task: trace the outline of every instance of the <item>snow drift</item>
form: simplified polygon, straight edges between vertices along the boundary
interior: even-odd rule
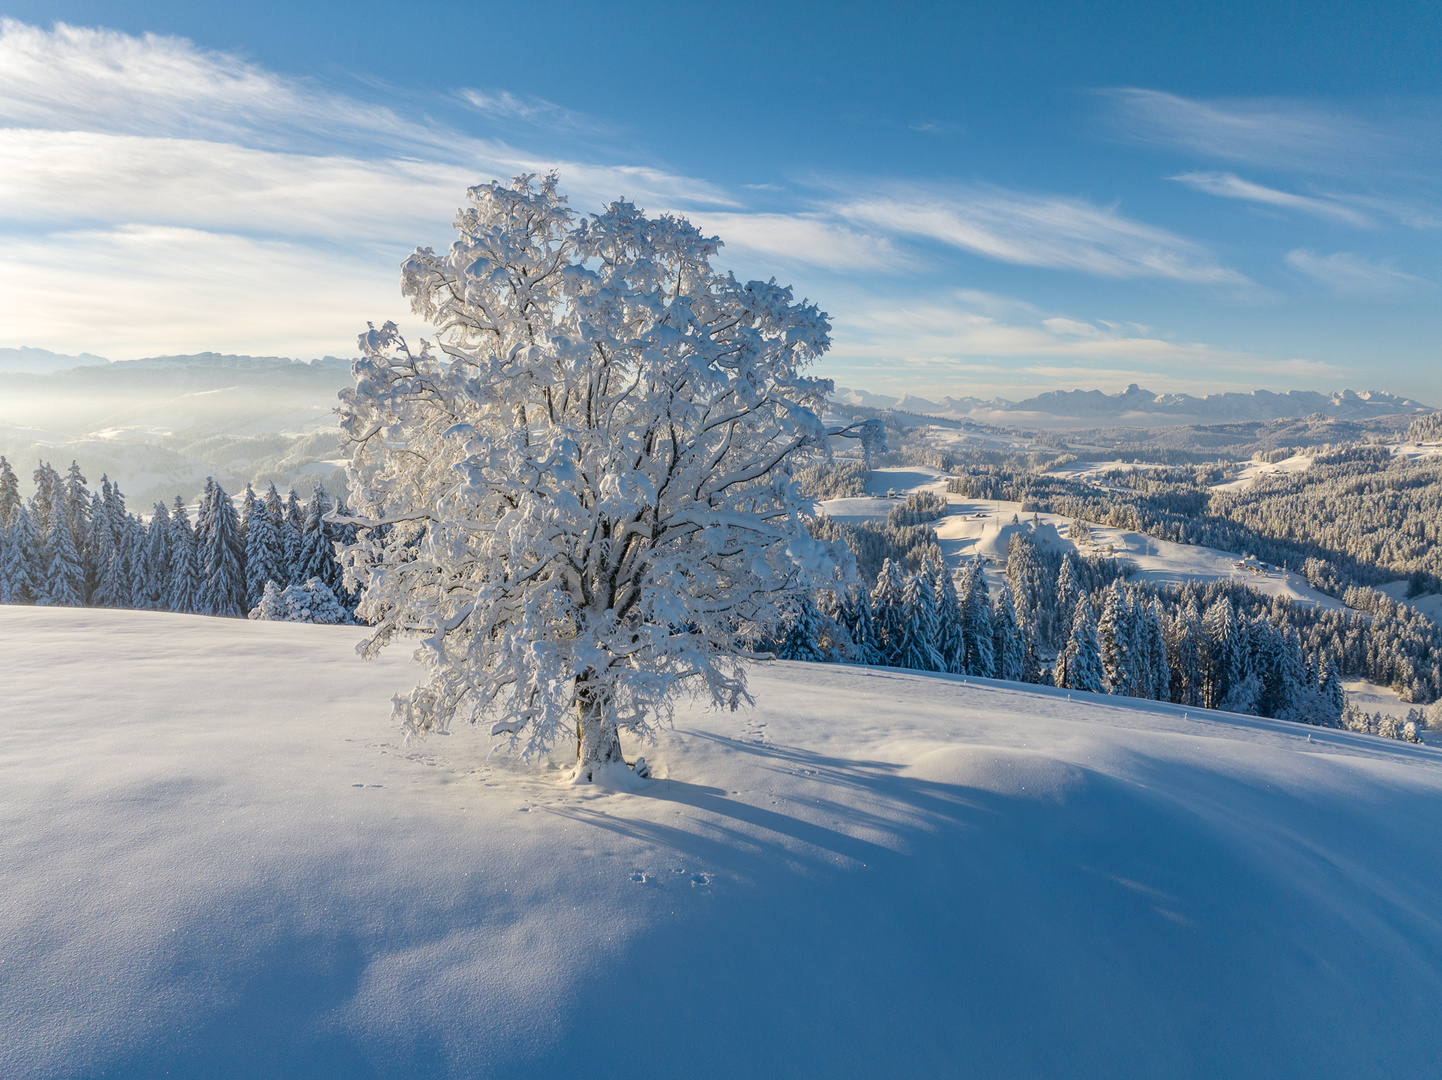
[[[0,1076],[613,1076],[1435,1076],[1442,1065],[1442,756],[1435,750],[1265,720],[881,669],[775,663],[753,671],[758,709],[737,715],[680,709],[676,728],[644,752],[659,777],[638,795],[607,794],[564,785],[561,772],[492,754],[478,730],[402,746],[389,717],[389,699],[417,675],[402,655],[363,665],[353,654],[358,629],[145,613],[0,607]]]

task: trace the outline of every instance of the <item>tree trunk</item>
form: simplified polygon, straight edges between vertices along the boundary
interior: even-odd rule
[[[606,709],[604,695],[599,689],[588,684],[586,676],[578,677],[576,698],[578,761],[576,777],[578,781],[590,782],[594,780],[598,771],[612,765],[625,766],[613,711]]]

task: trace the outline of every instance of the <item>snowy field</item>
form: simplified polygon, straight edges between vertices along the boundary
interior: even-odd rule
[[[1162,705],[881,669],[774,663],[754,670],[755,711],[733,715],[681,709],[676,728],[645,752],[660,778],[632,796],[568,787],[560,770],[489,755],[477,729],[404,747],[388,718],[389,697],[413,677],[402,653],[365,665],[353,657],[357,630],[126,612],[0,607],[0,1077],[478,1077],[482,1076],[1435,1077],[1442,1068],[1442,752],[1388,740]]]

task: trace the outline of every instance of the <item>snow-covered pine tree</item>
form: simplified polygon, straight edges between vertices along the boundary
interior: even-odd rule
[[[1201,653],[1202,673],[1202,701],[1209,708],[1218,708],[1220,702],[1226,698],[1239,675],[1239,654],[1244,651],[1245,645],[1239,633],[1234,609],[1229,599],[1223,595],[1208,607],[1203,619],[1204,634]]]
[[[998,596],[993,613],[993,637],[997,678],[1012,681],[1023,681],[1026,673],[1026,651],[1021,629],[1017,619],[1009,583],[1004,583]]]
[[[231,498],[212,478],[208,478],[197,522],[196,541],[200,576],[197,608],[200,613],[228,617],[244,617],[249,609],[245,607],[244,556],[238,518]]]
[[[141,522],[134,515],[126,514],[124,523],[126,566],[131,590],[131,606],[140,610],[147,606],[147,598],[151,590],[147,572],[147,560],[146,556],[147,540],[145,529]]]
[[[819,643],[822,635],[822,617],[813,598],[809,592],[798,593],[783,625],[783,635],[775,653],[779,659],[812,662],[822,662],[825,658]]]
[[[905,612],[903,600],[904,581],[897,565],[888,558],[884,561],[870,596],[870,610],[876,645],[882,665],[902,667],[901,652],[905,636]]]
[[[827,550],[809,537],[802,514],[811,507],[788,477],[794,454],[825,452],[827,432],[817,417],[831,384],[799,373],[829,346],[826,317],[775,283],[740,283],[709,265],[719,243],[676,217],[650,219],[624,201],[576,224],[552,177],[473,187],[456,223],[460,239],[444,254],[419,249],[404,265],[402,287],[416,311],[435,326],[442,351],[412,350],[391,324],[362,336],[354,390],[343,392],[342,420],[351,456],[348,477],[361,535],[345,554],[347,581],[362,588],[361,613],[377,628],[366,650],[369,655],[398,635],[421,632],[426,681],[398,706],[409,731],[445,728],[455,716],[491,716],[493,730],[538,751],[575,736],[580,781],[622,765],[618,728],[645,733],[667,717],[675,694],[690,685],[719,705],[747,699],[742,641],[751,627],[773,625],[790,595],[830,584],[833,565]]]
[[[40,462],[33,475],[35,490],[29,504],[31,524],[40,545],[45,543],[52,529],[57,501],[63,506],[63,499],[56,500],[62,484],[61,478],[55,469],[47,462]],[[41,553],[42,564],[48,563],[48,554]]]
[[[1334,657],[1329,653],[1325,657],[1322,664],[1318,690],[1324,712],[1322,713],[1329,727],[1339,724],[1345,704],[1345,693]]]
[[[284,564],[283,541],[276,527],[275,509],[279,509],[279,499],[273,485],[265,498],[257,497],[251,486],[247,484],[245,502],[245,530],[246,602],[248,611],[260,602],[267,580],[284,587],[288,579],[288,571]],[[269,503],[274,495],[275,510]]]
[[[1166,618],[1159,599],[1154,597],[1150,609],[1147,621],[1149,653],[1151,676],[1150,696],[1155,700],[1164,701],[1171,701],[1171,672],[1169,664],[1165,630]]]
[[[847,608],[847,627],[853,641],[856,662],[867,665],[880,665],[884,663],[884,656],[879,646],[873,621],[870,597],[864,588],[858,588]]]
[[[936,614],[936,632],[935,643],[940,665],[939,670],[954,674],[965,674],[965,647],[960,602],[951,570],[943,563],[932,568],[934,603]]]
[[[267,512],[271,520],[271,529],[275,546],[273,553],[273,572],[278,575],[274,580],[283,587],[292,581],[292,562],[294,555],[298,550],[298,543],[293,544],[287,539],[288,521],[286,504],[279,494],[273,482],[270,482],[262,498]]]
[[[924,671],[942,671],[941,659],[935,648],[936,618],[934,603],[933,583],[927,574],[919,572],[906,577],[903,587],[901,605],[903,616],[897,666]]]
[[[33,604],[44,594],[42,573],[39,565],[39,546],[28,510],[22,501],[15,511],[6,535],[3,565],[0,563],[0,602],[11,604]]]
[[[1169,647],[1169,664],[1172,675],[1172,700],[1180,704],[1196,706],[1201,704],[1202,685],[1200,681],[1202,621],[1195,599],[1189,595],[1185,604],[1173,622]]]
[[[1101,614],[1097,622],[1097,638],[1103,674],[1106,680],[1108,692],[1115,694],[1129,694],[1131,690],[1129,678],[1131,667],[1127,653],[1132,638],[1130,614],[1131,606],[1123,590],[1115,581],[1102,593]]]
[[[960,595],[966,672],[971,675],[989,678],[994,677],[996,672],[990,599],[980,560],[975,558],[969,562],[964,575]]]
[[[298,579],[305,580],[314,577],[329,584],[336,579],[336,566],[325,516],[332,510],[325,488],[318,483],[305,509],[305,516],[295,570]]]
[[[145,606],[152,610],[168,610],[173,575],[171,549],[173,528],[168,509],[162,501],[153,504],[153,513],[147,528],[145,543],[145,565],[146,587],[144,599]]]
[[[1083,593],[1076,571],[1072,553],[1068,550],[1064,555],[1058,574],[1056,588],[1056,622],[1062,634],[1069,635],[1076,604]]]
[[[1059,654],[1052,681],[1059,687],[1097,693],[1103,692],[1102,662],[1098,642],[1098,630],[1089,599],[1083,594],[1075,603],[1071,633]]]
[[[95,607],[120,608],[129,606],[129,578],[124,552],[118,549],[112,514],[109,508],[114,498],[108,478],[103,476],[101,490],[92,496],[89,536],[87,546],[93,578],[90,601]]]
[[[22,503],[17,476],[12,466],[4,457],[0,455],[0,532],[5,532],[9,530]]]
[[[85,573],[72,530],[66,504],[66,492],[62,483],[57,482],[51,488],[53,504],[50,520],[50,532],[46,539],[44,549],[48,562],[45,575],[43,603],[53,606],[76,607],[84,604]]]
[[[293,584],[305,581],[298,573],[302,538],[305,524],[305,508],[294,488],[290,487],[284,505],[284,516],[281,531],[285,561],[289,574],[289,582]]]
[[[171,571],[167,601],[168,610],[180,613],[196,613],[199,605],[200,569],[198,545],[190,523],[188,512],[181,497],[177,494],[170,515],[170,559]]]
[[[106,606],[102,585],[108,562],[114,553],[113,540],[110,536],[99,491],[90,494],[90,503],[86,517],[87,523],[82,545],[82,555],[86,578],[86,602],[93,606]]]

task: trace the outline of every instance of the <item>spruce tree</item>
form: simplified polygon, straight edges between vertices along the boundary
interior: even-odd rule
[[[264,499],[266,509],[270,516],[273,535],[275,539],[275,571],[279,576],[275,579],[282,587],[293,581],[293,561],[298,548],[298,539],[292,543],[289,538],[289,521],[286,503],[280,497],[273,481],[268,486]]]
[[[170,548],[171,574],[167,602],[169,610],[180,613],[193,613],[198,610],[200,570],[197,542],[190,523],[188,513],[181,497],[177,495],[170,516]]]
[[[271,510],[264,501],[256,496],[251,487],[247,485],[245,503],[245,538],[246,600],[247,612],[261,601],[266,581],[273,581],[283,586],[288,577],[284,562],[282,540],[277,531]]]
[[[1173,684],[1172,699],[1179,704],[1197,706],[1201,704],[1201,685],[1200,678],[1202,625],[1200,613],[1194,598],[1189,597],[1173,624],[1170,664]]]
[[[282,533],[286,563],[290,576],[290,583],[297,584],[306,580],[300,573],[300,555],[306,517],[305,509],[293,487],[288,492],[285,504],[284,521]]]
[[[813,598],[809,592],[802,592],[796,597],[776,653],[778,659],[811,662],[820,662],[825,659],[819,643],[821,635],[821,615]]]
[[[1103,594],[1101,615],[1097,622],[1097,636],[1102,668],[1109,693],[1130,694],[1129,678],[1130,670],[1127,649],[1132,637],[1130,621],[1130,605],[1120,586],[1114,582]]]
[[[328,586],[333,586],[336,578],[336,565],[327,522],[324,517],[331,509],[324,487],[318,485],[306,507],[304,524],[295,572],[298,580],[303,581],[313,577],[318,578]]]
[[[961,595],[962,624],[967,674],[990,678],[996,674],[989,594],[979,559],[974,559],[969,563],[964,577]]]
[[[1103,689],[1102,661],[1098,643],[1098,628],[1088,599],[1083,594],[1076,603],[1070,635],[1059,655],[1053,677],[1055,685],[1069,689],[1100,693]]]
[[[1023,681],[1026,671],[1026,652],[1009,585],[1004,583],[996,601],[993,618],[993,636],[997,678],[1012,681]]]
[[[870,595],[863,589],[858,589],[854,598],[848,607],[848,626],[855,649],[856,660],[860,663],[873,666],[883,664],[885,658],[879,646],[875,627],[873,622]]]
[[[146,581],[145,606],[153,610],[169,610],[173,575],[172,558],[172,541],[173,527],[168,509],[162,501],[153,505],[153,512],[147,531],[145,547]]]
[[[1056,622],[1062,634],[1069,635],[1075,607],[1083,591],[1076,574],[1072,553],[1068,550],[1064,555],[1058,574],[1056,586]]]
[[[897,666],[924,671],[941,671],[941,660],[935,649],[934,641],[936,626],[932,582],[925,573],[917,573],[905,578],[901,600],[902,617]]]
[[[226,617],[244,617],[246,594],[243,550],[239,522],[232,499],[213,479],[208,478],[197,530],[197,544],[200,567],[199,599],[198,608],[201,613]]]
[[[100,492],[91,493],[82,555],[86,574],[86,602],[95,606],[107,606],[102,586],[109,561],[114,553],[114,543],[105,517]]]
[[[953,674],[965,674],[965,648],[960,603],[953,576],[949,568],[943,563],[935,566],[933,573],[933,590],[936,615],[936,649],[940,663],[940,670]]]
[[[0,602],[12,604],[34,604],[43,594],[41,573],[38,564],[38,543],[28,510],[21,502],[7,531],[3,565],[0,565]]]
[[[1171,672],[1169,664],[1165,628],[1166,618],[1159,599],[1153,598],[1148,621],[1151,675],[1151,698],[1162,701],[1171,701]]]
[[[129,578],[125,552],[118,546],[124,539],[113,526],[113,492],[107,477],[102,477],[101,491],[93,497],[89,543],[94,578],[91,603],[97,607],[120,608],[129,606]]]
[[[12,466],[4,457],[0,455],[0,532],[8,532],[22,503],[17,477]]]
[[[52,606],[76,607],[84,604],[85,574],[66,510],[65,488],[57,483],[51,489],[54,506],[50,517],[51,529],[45,547],[48,565],[45,575],[44,602]]]
[[[871,594],[871,612],[877,647],[882,663],[888,666],[902,666],[901,653],[905,636],[905,613],[902,596],[905,584],[897,565],[888,558],[883,561],[883,565]]]

